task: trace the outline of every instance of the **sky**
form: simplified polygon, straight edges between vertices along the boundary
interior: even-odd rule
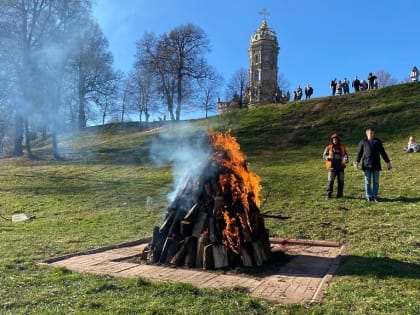
[[[369,72],[375,72],[381,69],[389,73],[399,82],[408,79],[412,66],[420,67],[420,0],[380,0],[358,1],[315,0],[163,0],[96,0],[93,10],[94,15],[109,42],[109,47],[114,56],[114,66],[127,73],[131,70],[134,62],[135,44],[146,32],[152,32],[158,35],[168,33],[176,27],[190,23],[202,28],[208,37],[212,51],[206,55],[208,61],[224,78],[227,83],[239,68],[249,69],[248,49],[251,37],[263,21],[262,9],[269,11],[266,19],[268,26],[276,32],[279,46],[278,66],[279,72],[290,83],[290,93],[300,85],[312,84],[314,91],[313,98],[331,95],[329,84],[332,79],[342,80],[346,77],[351,81],[356,75],[361,79],[366,79]]]

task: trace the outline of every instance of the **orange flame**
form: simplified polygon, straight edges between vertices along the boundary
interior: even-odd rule
[[[258,207],[260,203],[260,199],[259,195],[261,188],[260,184],[261,180],[259,176],[249,171],[245,158],[235,137],[231,136],[229,131],[225,133],[216,132],[210,129],[210,141],[215,150],[213,157],[221,166],[221,170],[219,174],[219,180],[220,188],[226,202],[222,210],[224,219],[226,226],[222,232],[224,245],[234,253],[239,254],[244,238],[240,238],[240,233],[245,234],[252,234],[256,223],[252,224],[250,217],[256,217],[250,213],[250,201]],[[256,210],[254,206],[251,210]]]
[[[230,131],[224,133],[216,132],[210,129],[210,139],[213,146],[216,150],[220,150],[225,153],[220,162],[228,169],[232,170],[232,174],[221,174],[219,180],[223,189],[227,187],[226,185],[230,186],[232,190],[232,194],[234,198],[240,198],[244,206],[248,208],[248,198],[252,198],[256,205],[260,206],[260,199],[259,195],[261,188],[261,180],[259,176],[254,173],[249,171],[244,154],[240,151],[240,146],[236,140],[236,138],[230,135]]]
[[[232,217],[230,217],[228,212],[224,211],[223,213],[226,224],[226,228],[222,231],[223,236],[223,240],[222,241],[224,245],[226,248],[230,248],[234,253],[239,254],[240,252],[240,246],[239,227],[237,226],[237,222],[236,218]]]

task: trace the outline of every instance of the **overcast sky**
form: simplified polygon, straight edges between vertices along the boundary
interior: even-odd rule
[[[192,23],[202,28],[209,38],[212,50],[207,57],[210,64],[228,81],[236,71],[242,67],[248,69],[248,49],[251,36],[261,24],[263,18],[260,12],[265,8],[270,13],[266,18],[269,27],[276,31],[280,50],[278,61],[279,71],[289,81],[291,92],[299,85],[311,84],[314,88],[314,97],[330,95],[329,83],[333,77],[341,80],[346,77],[352,80],[356,74],[361,78],[366,78],[369,72],[375,72],[380,69],[387,71],[399,81],[408,79],[411,68],[415,65],[420,68],[420,0],[380,0],[358,1],[316,0],[242,0],[238,1],[226,0],[158,0],[97,0],[94,9],[94,15],[109,41],[117,68],[127,72],[132,68],[135,50],[135,42],[141,38],[146,31],[160,35],[178,26]]]

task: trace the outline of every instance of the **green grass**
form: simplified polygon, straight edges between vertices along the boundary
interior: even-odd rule
[[[58,161],[52,160],[48,141],[35,142],[33,151],[39,158],[35,160],[7,158],[0,159],[0,214],[8,220],[0,219],[0,314],[420,314],[420,154],[406,154],[401,150],[411,133],[420,139],[420,84],[403,84],[397,86],[347,96],[322,98],[283,105],[270,105],[169,127],[177,129],[186,125],[204,129],[211,127],[220,130],[230,129],[246,154],[252,170],[262,178],[264,204],[261,211],[290,216],[288,221],[265,219],[271,236],[325,240],[338,240],[346,244],[347,249],[341,265],[321,304],[284,306],[249,297],[243,290],[204,290],[181,284],[158,283],[140,279],[125,280],[84,274],[38,265],[41,260],[69,253],[132,240],[151,235],[152,227],[160,224],[168,203],[166,197],[173,186],[170,165],[153,165],[149,156],[152,142],[159,136],[157,131],[139,132],[135,126],[114,125],[91,128],[77,135],[60,135],[59,146],[64,158]],[[326,177],[322,154],[331,133],[340,132],[353,163],[358,141],[363,137],[365,128],[372,126],[377,129],[377,135],[384,143],[395,168],[381,173],[380,192],[383,202],[376,204],[363,201],[363,174],[350,168],[346,170],[345,199],[324,201]],[[36,219],[30,222],[12,223],[10,217],[19,212],[35,215]]]

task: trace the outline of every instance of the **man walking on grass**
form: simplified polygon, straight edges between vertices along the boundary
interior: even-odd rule
[[[365,196],[367,201],[373,201],[378,202],[379,184],[379,179],[381,168],[380,158],[382,157],[387,164],[387,169],[391,170],[392,167],[388,156],[381,141],[375,137],[375,133],[374,130],[370,128],[366,130],[366,138],[360,141],[358,146],[357,157],[354,166],[356,170],[358,168],[358,164],[362,161],[362,169],[364,173],[365,191]]]

